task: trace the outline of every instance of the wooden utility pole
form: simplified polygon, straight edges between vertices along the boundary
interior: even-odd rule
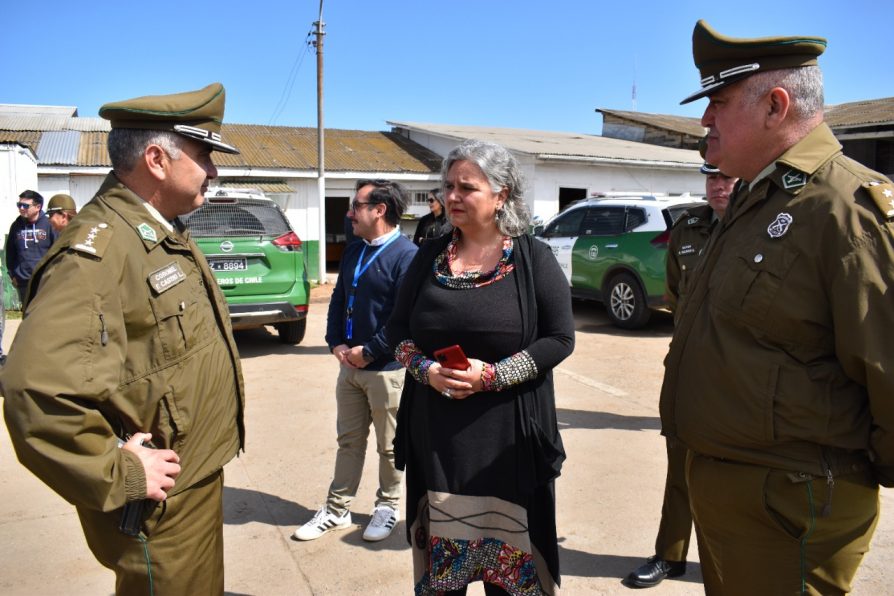
[[[326,267],[326,208],[325,185],[324,119],[323,114],[323,36],[325,35],[323,17],[323,0],[320,1],[318,22],[313,23],[315,30],[315,40],[312,44],[316,47],[317,59],[317,124],[318,146],[318,189],[319,211],[319,284],[327,284]]]

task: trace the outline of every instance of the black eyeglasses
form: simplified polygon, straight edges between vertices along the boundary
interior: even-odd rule
[[[380,204],[375,202],[361,202],[356,200],[352,200],[350,204],[350,209],[353,211],[357,211],[358,207],[363,206],[370,206],[370,205],[374,206]]]
[[[428,200],[428,204],[429,202],[430,204],[435,202],[436,200],[432,198],[429,198]]]
[[[17,208],[22,209],[26,209],[31,207],[35,204],[32,203],[18,202],[16,204]]]

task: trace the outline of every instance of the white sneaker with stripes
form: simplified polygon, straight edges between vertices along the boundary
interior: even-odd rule
[[[398,512],[387,505],[381,505],[374,509],[371,520],[363,533],[363,539],[367,541],[379,541],[388,537],[392,532],[398,521]]]
[[[312,519],[300,527],[294,532],[293,537],[298,540],[308,541],[316,539],[329,531],[345,529],[351,526],[351,514],[347,510],[341,517],[337,516],[329,511],[325,504],[321,509],[316,512]]]

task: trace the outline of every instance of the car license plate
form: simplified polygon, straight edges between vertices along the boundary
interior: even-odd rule
[[[218,272],[224,272],[243,271],[247,270],[247,259],[244,257],[235,257],[233,258],[215,258],[209,259],[209,264],[212,270]]]

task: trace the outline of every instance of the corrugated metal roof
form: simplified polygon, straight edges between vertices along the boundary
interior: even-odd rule
[[[894,123],[894,97],[876,99],[824,106],[824,115],[826,123],[833,128],[842,128],[888,124]],[[702,136],[706,130],[700,125],[699,119],[668,115],[601,109],[595,111],[632,121],[676,132],[686,133],[695,136]]]
[[[53,106],[26,104],[0,104],[0,115],[6,116],[15,115],[48,115],[72,117],[77,116],[77,108],[73,106]]]
[[[0,139],[28,145],[38,153],[39,163],[47,165],[111,166],[106,147],[109,127],[107,121],[96,118],[92,119],[47,117],[0,117]],[[389,132],[330,129],[325,132],[326,171],[353,171],[395,173],[431,173],[439,170],[441,157],[421,145]],[[317,137],[315,128],[280,127],[256,125],[224,124],[222,130],[223,140],[239,148],[241,153],[237,155],[215,152],[213,159],[217,165],[223,167],[273,168],[300,170],[315,170],[317,166]],[[43,125],[42,132],[30,130]],[[82,125],[81,120],[92,121]]]
[[[842,128],[871,125],[894,124],[894,97],[862,101],[833,105],[825,107],[825,119],[828,125],[833,128]]]
[[[425,133],[431,133],[456,139],[457,141],[472,138],[498,143],[514,151],[542,158],[558,156],[598,160],[631,161],[644,161],[699,165],[703,163],[697,151],[666,147],[598,136],[561,132],[498,128],[388,121],[388,124]]]
[[[218,185],[223,188],[240,189],[250,188],[259,190],[265,193],[291,193],[296,191],[284,181],[280,180],[248,179],[228,179]]]
[[[387,132],[327,129],[324,134],[326,171],[366,171],[424,173],[436,172],[440,167],[441,157],[429,150],[400,136]],[[225,142],[235,145],[242,152],[238,155],[215,153],[214,158],[216,165],[226,167],[254,167],[314,170],[317,166],[317,133],[315,128],[280,127],[256,125],[224,124],[221,133]]]
[[[10,131],[0,129],[0,143],[16,143],[30,148],[35,154],[42,133],[34,131]]]
[[[696,137],[701,137],[705,135],[706,129],[702,127],[698,118],[659,114],[603,109],[596,109],[596,112],[607,114],[635,122],[639,122],[647,125],[689,135]]]
[[[6,115],[0,114],[0,130],[43,131],[75,130],[82,131],[110,131],[110,122],[100,118],[76,118],[48,115]]]
[[[108,132],[82,132],[78,155],[77,164],[81,166],[106,167],[111,167],[111,162],[108,155],[107,146]]]
[[[44,165],[78,165],[78,155],[81,133],[77,131],[49,131],[42,134],[37,150],[38,162]]]

